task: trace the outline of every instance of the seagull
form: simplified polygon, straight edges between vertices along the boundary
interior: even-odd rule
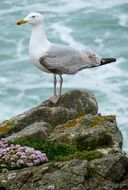
[[[25,17],[24,19],[17,21],[17,25],[25,24],[26,23],[30,24],[32,27],[32,31],[29,46],[29,55],[32,62],[37,67],[44,72],[53,74],[54,80],[54,95],[48,100],[55,104],[56,104],[60,98],[62,94],[63,74],[67,74],[72,75],[84,69],[101,66],[112,62],[115,62],[117,60],[114,58],[103,58],[98,55],[93,51],[89,49],[87,49],[79,50],[74,47],[69,47],[69,46],[51,43],[47,38],[44,27],[44,21],[43,17],[40,13],[34,12]],[[57,74],[60,78],[60,81],[59,92],[57,95],[57,88],[56,90],[57,82]]]

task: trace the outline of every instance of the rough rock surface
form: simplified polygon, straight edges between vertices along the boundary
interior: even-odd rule
[[[94,96],[91,92],[87,91],[83,91],[83,92],[77,90],[64,94],[61,98],[57,104],[54,104],[48,101],[47,101],[40,105],[13,118],[8,121],[6,121],[0,125],[1,129],[1,136],[5,133],[5,134],[17,132],[24,128],[29,126],[32,130],[31,125],[35,124],[36,122],[35,127],[36,125],[38,130],[38,124],[40,125],[43,121],[43,126],[45,121],[47,123],[50,125],[54,128],[56,126],[64,123],[71,119],[73,119],[80,115],[85,114],[91,113],[92,114],[96,114],[98,110],[98,106],[96,100]]]
[[[48,139],[50,142],[55,141],[55,142],[74,146],[80,151],[79,154],[83,151],[99,151],[104,155],[97,159],[94,157],[90,159],[85,159],[83,158],[79,159],[75,157],[69,160],[53,161],[49,161],[48,163],[38,166],[20,169],[11,171],[3,170],[0,176],[0,190],[42,190],[48,190],[50,185],[54,190],[128,190],[128,158],[122,151],[122,144],[123,142],[122,135],[117,125],[115,116],[101,116],[98,112],[98,108],[96,100],[93,94],[88,91],[79,91],[77,90],[64,94],[57,104],[55,105],[47,101],[36,107],[28,111],[0,124],[0,136],[5,137],[9,141],[14,142],[28,137],[31,138]]]

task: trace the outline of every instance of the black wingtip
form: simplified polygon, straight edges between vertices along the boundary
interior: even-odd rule
[[[112,62],[116,62],[116,58],[102,58],[101,63],[101,65],[108,64]]]

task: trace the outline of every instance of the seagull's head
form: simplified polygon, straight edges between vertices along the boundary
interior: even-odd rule
[[[28,23],[32,25],[37,25],[43,22],[43,17],[40,13],[34,12],[36,13],[32,13],[25,17],[24,19],[17,21],[17,25],[19,25],[23,24]]]

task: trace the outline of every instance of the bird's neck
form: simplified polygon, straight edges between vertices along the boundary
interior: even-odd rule
[[[47,38],[44,28],[42,24],[38,25],[36,25],[32,26],[32,32],[30,41],[29,50],[31,55],[32,53],[34,57],[34,54],[38,55],[42,53],[43,53],[43,51],[47,50],[50,44],[50,43]]]

